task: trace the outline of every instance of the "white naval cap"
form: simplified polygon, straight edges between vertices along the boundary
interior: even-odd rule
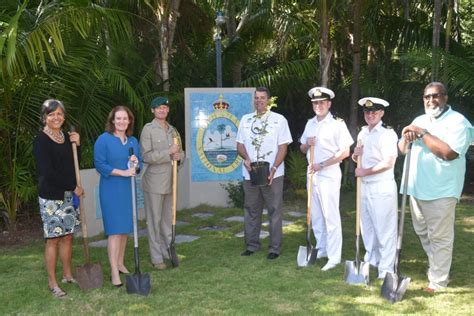
[[[308,91],[308,94],[311,99],[311,101],[316,101],[333,99],[335,97],[335,93],[331,90],[327,88],[323,87],[314,87]]]
[[[365,111],[375,111],[384,109],[384,108],[389,106],[389,103],[385,100],[380,98],[372,97],[367,97],[360,99],[357,103],[362,106]]]

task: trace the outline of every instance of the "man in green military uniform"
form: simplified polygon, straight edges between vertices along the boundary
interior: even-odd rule
[[[167,247],[171,241],[172,225],[172,162],[181,160],[185,157],[181,147],[181,139],[177,129],[167,122],[167,117],[169,113],[169,102],[167,98],[163,97],[158,97],[153,99],[150,105],[154,118],[151,122],[146,124],[143,129],[141,134],[140,141],[142,157],[147,166],[142,178],[142,188],[144,192],[144,201],[148,232],[151,261],[155,268],[162,270],[167,268],[164,259],[168,258]],[[177,137],[177,144],[172,140]]]

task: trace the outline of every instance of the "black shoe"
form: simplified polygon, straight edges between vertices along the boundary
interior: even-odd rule
[[[267,257],[268,260],[273,260],[279,257],[279,254],[275,253],[269,253]]]
[[[250,256],[254,254],[254,251],[246,250],[240,254],[242,255],[240,256]]]
[[[113,286],[118,288],[123,286],[123,283],[115,284],[113,282],[111,277],[111,282]]]

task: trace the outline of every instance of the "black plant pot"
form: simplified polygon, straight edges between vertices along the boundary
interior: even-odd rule
[[[250,176],[251,184],[255,186],[263,186],[268,185],[268,178],[270,169],[269,168],[269,162],[263,161],[259,161],[257,162],[252,162],[251,165],[251,171],[249,172]]]

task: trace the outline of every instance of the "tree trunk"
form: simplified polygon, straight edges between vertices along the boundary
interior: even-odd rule
[[[179,13],[180,0],[162,0],[158,3],[158,7],[154,9],[154,13],[157,25],[160,41],[160,51],[155,54],[155,76],[157,84],[163,84],[163,91],[170,91],[170,83],[169,64],[173,54],[173,43],[176,26]]]
[[[405,0],[403,1],[404,9],[404,19],[408,21],[410,17],[410,7],[409,0]]]
[[[349,125],[349,130],[354,139],[357,137],[358,115],[358,107],[357,102],[359,98],[360,90],[359,84],[360,74],[360,53],[361,31],[361,0],[354,0],[353,9],[354,18],[353,31],[352,55],[353,59],[352,75],[351,92],[351,107]]]
[[[442,0],[435,0],[434,3],[433,28],[432,51],[433,56],[432,65],[432,70],[431,81],[437,81],[439,76],[440,56],[439,50],[440,44],[440,27],[441,29],[440,21],[442,4]]]
[[[321,18],[320,35],[320,62],[321,82],[321,86],[328,87],[330,84],[330,66],[332,54],[332,47],[329,38],[329,20],[328,15],[327,0],[322,0]]]
[[[236,23],[236,18],[235,20],[236,12],[235,5],[236,1],[226,0],[224,5],[227,10],[227,16],[228,16],[226,25],[227,35],[231,43],[239,34],[242,29],[248,22],[253,10],[253,5],[251,1],[249,1],[246,8],[241,16],[238,26]],[[239,87],[241,83],[242,79],[242,70],[244,63],[245,59],[241,57],[239,58],[234,56],[231,67],[232,83],[232,87]]]
[[[450,47],[450,43],[452,30],[454,5],[454,0],[448,0],[448,11],[446,24],[445,45],[445,54],[449,53]],[[448,78],[447,71],[446,67],[444,67],[443,76],[443,81],[446,85],[447,84]]]

